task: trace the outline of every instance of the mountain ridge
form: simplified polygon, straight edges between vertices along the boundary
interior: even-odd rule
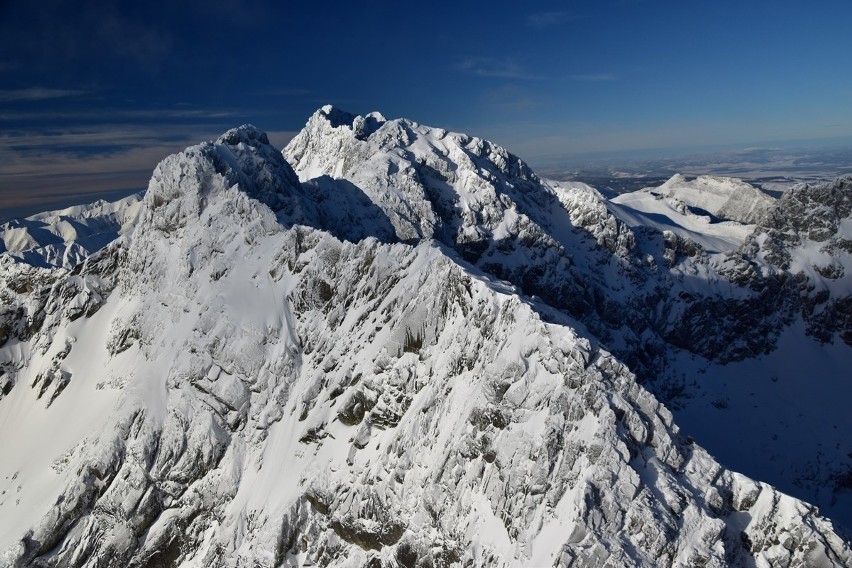
[[[719,565],[753,562],[754,556],[792,566],[819,560],[841,566],[851,558],[849,546],[811,507],[724,468],[677,430],[670,414],[571,312],[557,310],[523,288],[545,283],[500,278],[491,258],[512,259],[515,253],[585,268],[603,257],[618,265],[651,239],[627,229],[586,189],[577,200],[558,193],[492,145],[374,116],[359,128],[353,115],[334,115],[330,130],[349,130],[352,139],[322,133],[327,143],[358,152],[374,135],[393,144],[445,138],[478,169],[463,169],[454,181],[419,146],[409,155],[365,152],[374,163],[361,169],[347,150],[331,170],[299,182],[293,170],[255,129],[246,126],[163,161],[152,176],[139,226],[78,266],[70,277],[52,275],[39,291],[16,292],[6,284],[18,265],[4,264],[4,292],[29,313],[45,312],[44,323],[30,322],[2,347],[4,375],[18,375],[0,402],[0,413],[14,404],[31,410],[28,426],[49,413],[71,413],[82,396],[116,409],[97,439],[80,440],[56,464],[68,482],[31,531],[4,556],[17,565],[147,565],[152,563],[294,565],[308,564],[517,565],[540,560],[583,566],[605,561],[642,566],[687,562]],[[549,219],[534,220],[536,200],[569,206],[557,214],[586,228],[549,238]],[[397,191],[380,200],[381,179],[368,176],[378,160],[400,180]],[[457,209],[445,190],[460,178],[466,193],[487,196]],[[316,203],[318,195],[354,212],[323,218]],[[435,182],[417,171],[418,156],[448,179]],[[588,258],[571,258],[565,251],[595,246]],[[355,220],[361,227],[341,227],[339,219]],[[520,177],[498,178],[502,166]],[[625,262],[627,283],[638,269]],[[364,222],[363,211],[385,216]]]

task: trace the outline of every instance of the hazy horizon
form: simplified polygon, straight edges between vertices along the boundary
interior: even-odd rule
[[[643,151],[576,154],[528,162],[536,173],[547,178],[583,181],[601,189],[612,186],[604,182],[609,177],[623,179],[622,189],[642,187],[642,179],[658,180],[677,173],[692,175],[721,175],[741,178],[756,183],[767,177],[784,177],[798,181],[818,181],[852,173],[852,138],[848,139],[821,140],[779,142],[773,147],[750,145],[735,145],[705,149],[688,148],[674,149],[652,149]],[[88,203],[100,199],[111,201],[145,190],[157,159],[149,169],[72,175],[47,174],[43,177],[29,176],[25,178],[28,187],[0,190],[0,223],[42,212]],[[280,149],[284,146],[272,136],[271,142]],[[812,142],[811,146],[796,146],[804,142]]]

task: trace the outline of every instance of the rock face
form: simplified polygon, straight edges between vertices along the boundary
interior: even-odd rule
[[[727,307],[780,291],[745,252],[719,265],[692,243],[659,233],[635,231],[616,217],[593,189],[550,187],[513,155],[485,141],[372,114],[359,118],[325,106],[280,155],[254,127],[243,127],[164,160],[155,170],[135,228],[71,270],[33,267],[0,257],[4,344],[0,350],[0,444],[0,564],[12,566],[729,566],[845,566],[852,563],[850,545],[813,507],[724,467],[677,428],[669,411],[643,387],[618,354],[640,339],[648,346],[674,344],[665,332],[689,321],[700,327],[713,305],[725,290],[744,290]],[[662,302],[658,318],[670,318],[676,306],[685,307],[678,321],[652,323],[644,336],[637,335],[639,302],[687,288],[672,270],[694,265],[711,284],[709,295]],[[689,345],[683,348],[734,354],[720,347]],[[656,357],[636,357],[652,369]],[[720,265],[738,276],[726,279]]]
[[[828,184],[795,186],[783,195],[777,207],[771,210],[743,248],[747,253],[773,266],[792,273],[799,287],[803,314],[808,324],[808,332],[822,342],[831,342],[836,336],[852,347],[852,289],[848,272],[852,265],[849,261],[852,249],[852,177],[845,177]]]

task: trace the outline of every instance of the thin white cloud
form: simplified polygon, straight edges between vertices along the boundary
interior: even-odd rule
[[[570,12],[560,11],[549,11],[547,12],[538,12],[528,15],[526,20],[528,26],[538,29],[542,29],[562,24],[572,19]]]
[[[239,111],[229,110],[180,108],[176,109],[121,110],[110,109],[66,112],[62,111],[35,112],[17,111],[0,112],[0,121],[37,121],[67,119],[83,120],[90,119],[94,121],[148,119],[219,119],[237,117],[241,115]],[[4,100],[0,96],[0,101]]]
[[[72,97],[87,94],[87,91],[70,89],[56,89],[35,87],[24,89],[0,90],[0,102],[33,101]]]
[[[459,62],[455,67],[464,73],[480,77],[511,79],[525,80],[536,79],[536,77],[528,73],[514,58],[479,57],[467,57]]]
[[[508,84],[484,90],[480,98],[482,105],[500,113],[516,113],[528,111],[540,105],[539,101],[532,90],[515,84]]]
[[[120,189],[134,187],[144,187],[155,165],[166,156],[198,142],[215,138],[222,131],[203,125],[191,127],[185,125],[173,126],[160,125],[153,127],[115,126],[45,133],[35,132],[8,132],[0,137],[0,163],[5,164],[0,174],[0,188],[4,189],[3,193],[23,193],[53,188],[61,191],[86,190],[88,184],[97,189]]]
[[[569,77],[572,81],[587,82],[607,82],[619,80],[616,75],[607,73],[598,73],[596,74],[576,74]]]

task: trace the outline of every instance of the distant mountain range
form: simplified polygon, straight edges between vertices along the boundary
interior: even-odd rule
[[[0,225],[0,250],[26,263],[49,267],[72,267],[81,262],[91,254],[99,250],[128,230],[136,223],[139,212],[143,209],[141,192],[112,203],[101,200],[87,205],[74,206],[10,221]]]
[[[852,139],[790,142],[772,147],[749,147],[691,154],[672,152],[669,158],[660,158],[665,152],[632,157],[607,155],[594,157],[552,158],[543,162],[545,166],[539,168],[539,173],[555,179],[584,181],[600,189],[610,189],[618,192],[633,191],[651,185],[658,185],[675,174],[725,176],[739,178],[779,196],[785,190],[798,183],[818,184],[843,176],[852,174]]]

